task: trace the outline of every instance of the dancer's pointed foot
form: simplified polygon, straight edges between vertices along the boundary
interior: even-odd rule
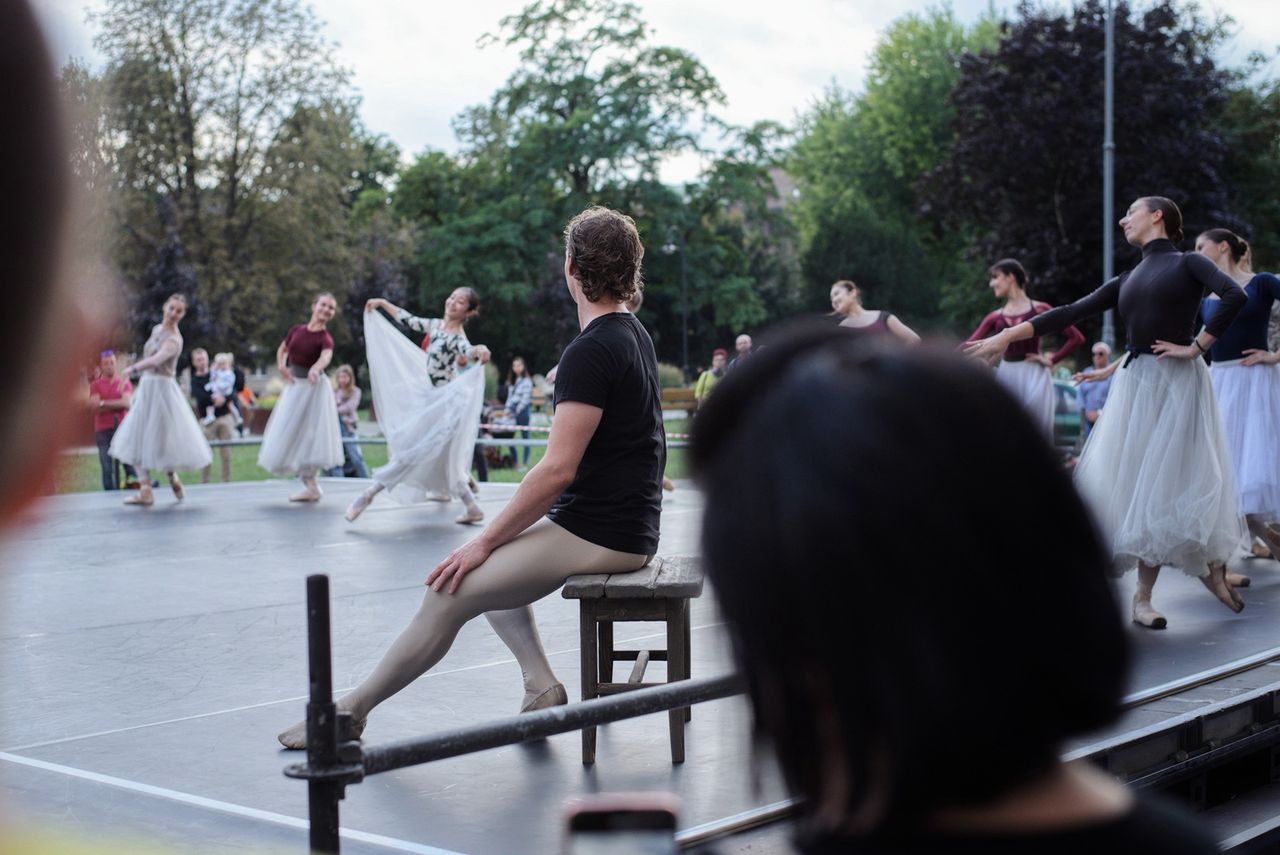
[[[1168,626],[1166,618],[1152,607],[1149,599],[1139,599],[1138,595],[1134,596],[1132,611],[1132,618],[1133,622],[1151,629],[1164,629]]]
[[[124,505],[143,506],[148,507],[154,505],[154,496],[150,488],[142,488],[137,495],[128,497],[124,501]]]
[[[371,503],[377,492],[370,490],[365,490],[350,504],[345,514],[345,519],[349,522],[354,522]]]
[[[1269,550],[1273,559],[1280,560],[1280,524],[1270,523],[1264,529],[1262,533],[1262,539]]]
[[[1267,559],[1272,557],[1271,551],[1260,539],[1254,538],[1251,544],[1249,553],[1247,557]]]
[[[524,713],[531,712],[559,705],[564,705],[568,703],[567,691],[562,683],[557,682],[544,690],[539,691],[535,690],[526,691],[520,712]]]
[[[1228,585],[1233,588],[1248,588],[1251,584],[1251,577],[1230,571],[1226,571],[1225,578]]]
[[[304,720],[277,735],[277,739],[284,748],[291,750],[305,750],[307,746],[306,739],[306,721]],[[367,717],[352,723],[350,735],[351,739],[356,740],[360,739],[367,724]]]
[[[468,525],[479,523],[483,521],[485,516],[484,511],[477,508],[472,510],[468,510],[454,520],[459,524]]]
[[[1226,575],[1226,568],[1224,564],[1216,562],[1209,565],[1209,573],[1205,576],[1200,577],[1202,582],[1216,598],[1234,612],[1238,613],[1244,609],[1244,602],[1229,584]]]
[[[182,501],[185,496],[184,486],[176,473],[168,473],[169,483],[177,501]]]

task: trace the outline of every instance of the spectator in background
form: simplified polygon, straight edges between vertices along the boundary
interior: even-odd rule
[[[517,426],[526,426],[530,425],[533,383],[522,357],[514,357],[507,380],[507,393],[505,408]],[[520,461],[516,468],[518,472],[526,471],[530,454],[530,447],[526,445],[522,448],[512,447],[512,462]],[[530,439],[530,433],[527,429],[519,432],[524,440]]]
[[[701,549],[753,705],[756,736],[772,748],[801,812],[803,855],[1117,852],[1169,855],[1212,855],[1215,841],[1190,818],[1144,793],[1135,793],[1085,762],[1066,764],[1059,759],[1064,742],[1114,721],[1120,713],[1130,651],[1110,579],[1108,549],[1038,424],[986,370],[926,348],[887,350],[829,327],[793,333],[772,342],[743,369],[728,376],[693,426],[692,466],[706,493]],[[930,536],[947,545],[950,565],[947,573],[896,573],[891,569],[922,518],[931,520]],[[995,505],[975,499],[972,487],[997,470],[1009,495],[1036,495],[1036,502],[1001,505],[1006,525],[994,540],[984,522]]]
[[[194,348],[191,353],[190,394],[198,412],[213,416],[211,421],[200,423],[206,439],[212,441],[224,441],[233,439],[236,419],[230,408],[229,397],[212,389],[209,353],[203,348]],[[216,448],[220,462],[221,481],[225,483],[231,481],[231,450],[229,446],[221,445]],[[210,483],[212,464],[201,469],[201,483]]]
[[[726,369],[727,351],[722,348],[717,348],[712,355],[711,368],[700,375],[695,385],[695,398],[700,408],[704,402],[715,386],[724,375]]]
[[[726,372],[731,371],[749,357],[753,350],[753,341],[750,335],[746,334],[740,334],[735,341],[735,348],[736,354],[728,363],[726,367]]]
[[[1104,371],[1110,363],[1111,349],[1109,345],[1100,341],[1093,345],[1091,353],[1092,365],[1072,377],[1078,381],[1078,402],[1082,417],[1083,438],[1087,438],[1100,416],[1111,387],[1112,378],[1110,374],[1099,380],[1087,380],[1089,376]]]
[[[104,492],[122,488],[117,481],[116,461],[108,452],[111,441],[130,408],[133,386],[127,378],[117,374],[117,358],[113,351],[107,350],[100,353],[98,377],[89,383],[89,403],[94,416],[95,439],[98,451]],[[128,487],[137,485],[136,473],[132,466],[123,464]]]
[[[335,384],[334,397],[339,420],[340,433],[344,440],[343,444],[345,459],[342,465],[334,467],[326,473],[332,477],[348,477],[369,478],[368,470],[358,443],[345,440],[357,438],[358,411],[363,393],[355,381],[354,369],[348,363],[337,367],[334,377]]]

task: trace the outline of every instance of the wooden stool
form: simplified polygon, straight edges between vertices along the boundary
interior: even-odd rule
[[[689,600],[702,595],[703,575],[700,559],[690,556],[656,558],[645,567],[631,573],[572,576],[566,581],[561,596],[580,601],[580,647],[583,700],[659,684],[642,682],[649,661],[667,661],[667,682],[689,679],[690,675],[690,639]],[[666,648],[658,650],[614,650],[613,624],[626,621],[666,621]],[[690,708],[669,710],[669,721],[672,763],[684,762],[684,723],[691,718]],[[582,731],[584,764],[595,763],[596,727],[586,727]],[[613,663],[618,660],[635,662],[627,682],[613,682]]]

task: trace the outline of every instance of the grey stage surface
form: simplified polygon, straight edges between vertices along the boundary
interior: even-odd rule
[[[49,498],[31,523],[11,536],[4,562],[7,600],[1,637],[0,800],[14,813],[84,838],[139,836],[178,852],[305,852],[306,785],[282,777],[281,768],[301,755],[278,750],[273,734],[302,717],[306,691],[304,576],[319,571],[332,576],[335,686],[348,688],[368,671],[417,606],[427,570],[473,532],[453,523],[457,505],[403,507],[382,499],[353,526],[341,514],[363,482],[330,480],[319,506],[290,505],[285,500],[295,485],[281,481],[189,487],[187,501],[177,506],[163,489],[154,509],[123,508],[119,496],[94,493]],[[345,852],[538,853],[558,850],[562,802],[571,795],[598,790],[670,790],[684,799],[683,828],[718,819],[783,797],[767,770],[758,792],[751,773],[745,706],[740,698],[699,705],[687,730],[687,763],[671,766],[664,715],[602,727],[596,767],[582,767],[578,734],[565,734],[535,745],[510,747],[377,776],[351,788],[342,807]],[[1172,572],[1159,585],[1157,605],[1171,618],[1168,632],[1135,634],[1140,658],[1133,688],[1155,685],[1277,644],[1280,613],[1280,567],[1274,562],[1246,562],[1255,579],[1243,616],[1229,614],[1194,581]],[[484,721],[514,712],[522,696],[518,668],[485,622],[469,624],[438,669],[377,709],[364,738],[376,743]],[[577,604],[552,595],[535,606],[546,647],[573,700],[578,686]],[[725,640],[710,596],[693,604],[693,675],[714,675],[730,668]],[[701,497],[683,483],[663,506],[663,553],[695,552]],[[485,484],[480,497],[491,519],[511,495],[513,485]],[[658,624],[629,624],[618,630],[619,643],[662,636]],[[1045,603],[1049,631],[1089,631],[1052,625],[1052,603]]]

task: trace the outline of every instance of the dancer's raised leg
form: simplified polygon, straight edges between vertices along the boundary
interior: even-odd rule
[[[361,492],[349,506],[345,514],[345,519],[349,522],[354,522],[371,503],[378,493],[385,489],[385,485],[379,481],[375,481],[372,485]]]
[[[372,709],[429,670],[446,654],[461,627],[469,620],[487,612],[506,612],[524,607],[558,589],[569,576],[587,573],[625,572],[641,568],[650,557],[615,551],[589,543],[544,518],[508,543],[495,550],[484,563],[468,574],[455,595],[428,590],[418,611],[365,681],[337,702],[339,710],[351,712],[357,721],[364,719]],[[512,646],[518,662],[539,680],[554,679],[530,615],[531,632],[515,631],[502,639]],[[291,748],[305,748],[305,723],[298,724],[278,736],[282,744]],[[505,632],[515,626],[514,621],[498,618]]]

